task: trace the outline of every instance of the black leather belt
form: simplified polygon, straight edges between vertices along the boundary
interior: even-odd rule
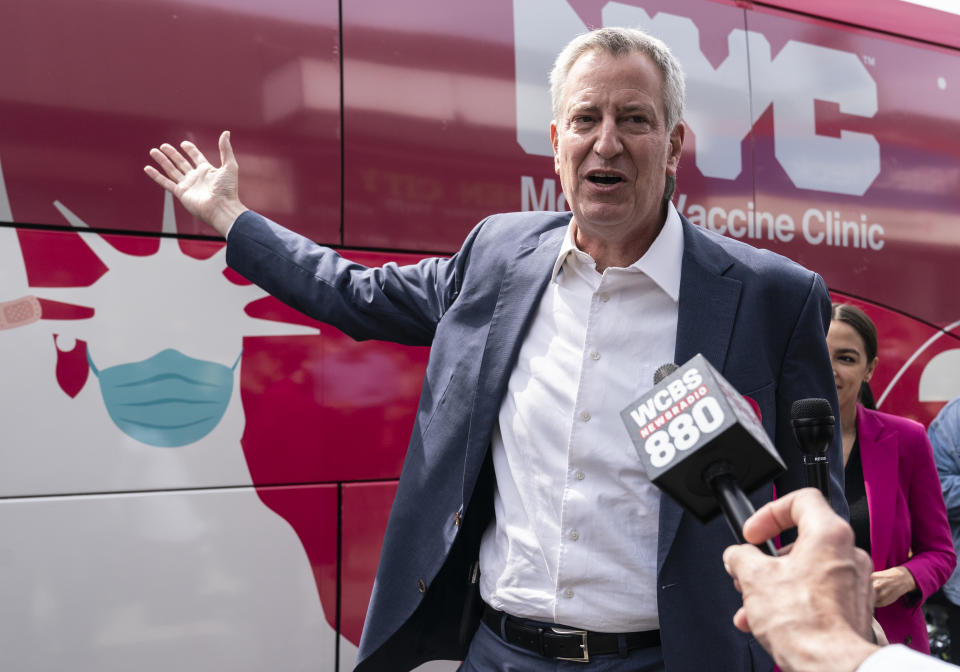
[[[564,660],[588,662],[591,656],[618,653],[660,645],[660,630],[625,633],[599,633],[557,625],[543,624],[511,616],[484,603],[482,620],[498,636],[506,642],[546,657]]]

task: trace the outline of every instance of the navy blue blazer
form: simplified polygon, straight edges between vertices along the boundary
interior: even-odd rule
[[[538,212],[493,215],[477,225],[453,257],[426,259],[415,265],[366,268],[248,211],[237,219],[228,237],[227,264],[284,302],[357,338],[432,346],[415,422],[391,514],[360,646],[357,671],[408,670],[430,659],[462,659],[478,622],[476,587],[470,580],[481,536],[492,517],[493,476],[488,450],[496,416],[524,336],[551,273],[571,214]],[[821,396],[837,407],[835,386],[825,341],[830,318],[830,301],[822,278],[781,256],[708,232],[683,219],[684,242],[675,361],[680,364],[700,352],[742,393],[752,397],[761,408],[763,424],[790,469],[775,482],[780,494],[803,486],[800,457],[789,422],[792,401]],[[661,497],[657,594],[664,660],[670,672],[770,670],[773,662],[754,639],[735,630],[731,618],[741,602],[722,566],[721,553],[733,540],[722,518],[701,526],[667,496]],[[839,432],[830,453],[833,492],[843,492]],[[750,496],[756,506],[772,498],[772,486],[765,486]]]

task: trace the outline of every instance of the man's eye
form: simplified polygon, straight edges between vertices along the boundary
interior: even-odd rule
[[[634,115],[629,117],[629,120],[633,123],[642,124],[647,122],[646,117],[639,115]]]

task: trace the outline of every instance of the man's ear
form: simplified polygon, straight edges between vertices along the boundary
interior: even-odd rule
[[[552,120],[550,127],[550,136],[554,154],[555,173],[559,175],[560,173],[560,165],[558,144],[559,140],[559,133],[556,122]]]
[[[682,150],[682,146],[685,135],[685,124],[681,121],[676,124],[670,134],[667,161],[667,173],[671,175],[676,175]]]

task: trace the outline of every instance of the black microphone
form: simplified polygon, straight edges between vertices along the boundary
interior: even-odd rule
[[[703,355],[699,354],[679,367],[668,363],[657,370],[653,389],[621,412],[621,417],[631,437],[646,474],[655,485],[669,495],[703,524],[723,512],[735,538],[745,544],[742,527],[755,510],[743,490],[751,491],[770,481],[787,469],[749,403],[712,367]],[[777,556],[772,540],[758,546],[767,554]]]
[[[828,470],[829,462],[827,452],[834,436],[835,421],[830,404],[825,398],[809,398],[795,401],[791,408],[791,422],[801,450],[805,484],[819,489],[829,503],[830,501],[830,491]]]

